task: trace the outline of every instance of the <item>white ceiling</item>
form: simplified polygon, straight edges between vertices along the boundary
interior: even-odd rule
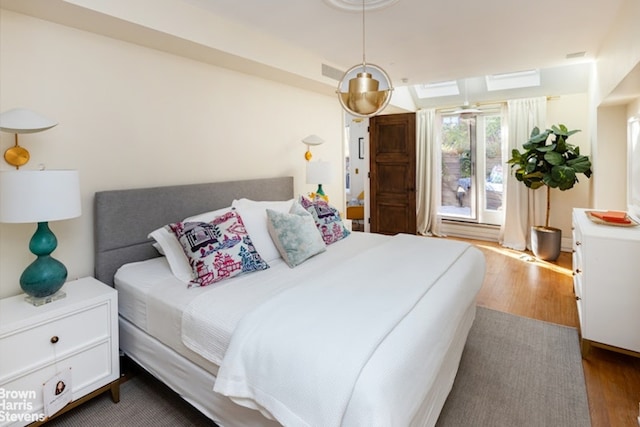
[[[623,0],[405,0],[399,0],[390,7],[366,12],[366,61],[383,67],[391,77],[395,87],[460,79],[469,79],[467,98],[471,103],[518,96],[551,95],[585,91],[588,78],[588,61],[593,60],[613,23]],[[341,11],[320,0],[182,0],[259,31],[286,41],[326,59],[327,63],[341,65],[344,70],[362,61],[362,13]],[[482,76],[520,71],[541,68],[543,88],[532,91],[514,91],[504,94],[487,94],[482,83]],[[454,105],[465,98],[461,96],[433,101],[419,106]],[[583,58],[567,59],[566,55],[585,51]]]

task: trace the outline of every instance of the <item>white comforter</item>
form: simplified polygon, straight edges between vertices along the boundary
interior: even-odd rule
[[[484,260],[478,250],[464,243],[398,234],[384,243],[373,247],[325,272],[308,278],[276,294],[241,319],[234,332],[220,368],[214,389],[242,405],[256,409],[287,426],[324,426],[358,425],[377,426],[410,425],[413,417],[435,377],[459,323],[467,309],[473,302],[484,277]]]

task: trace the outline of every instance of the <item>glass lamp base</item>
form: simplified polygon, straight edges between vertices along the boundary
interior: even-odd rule
[[[44,297],[25,296],[25,300],[35,306],[40,306],[66,297],[66,293],[63,291],[59,291],[51,295]]]

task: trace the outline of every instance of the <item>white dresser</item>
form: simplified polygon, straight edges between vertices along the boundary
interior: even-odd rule
[[[21,295],[0,300],[0,395],[4,395],[4,407],[0,409],[0,425],[23,426],[43,416],[43,383],[59,372],[71,368],[72,403],[62,410],[67,410],[98,394],[109,390],[114,401],[119,401],[119,369],[117,305],[117,291],[93,278],[88,277],[66,283],[62,289],[66,294],[65,298],[37,307],[27,303]]]
[[[573,209],[573,279],[579,317],[583,355],[587,352],[590,344],[603,345],[614,350],[630,351],[640,353],[640,226],[627,227],[597,224],[589,219],[584,209]]]

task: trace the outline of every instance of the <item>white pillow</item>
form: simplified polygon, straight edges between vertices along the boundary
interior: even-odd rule
[[[232,207],[227,207],[203,213],[185,218],[182,222],[203,222],[207,223],[211,222],[214,218],[218,217],[226,213],[232,209]]]
[[[269,233],[267,224],[268,224],[266,209],[270,209],[277,212],[288,213],[293,204],[294,199],[283,201],[256,201],[244,198],[242,199],[237,199],[232,202],[232,207],[236,208],[240,215],[247,231],[256,250],[264,261],[268,263],[281,258],[280,254]]]
[[[165,256],[173,274],[175,276],[180,280],[187,283],[193,280],[193,272],[187,258],[181,245],[173,232],[165,227],[160,228],[155,230],[148,235],[148,237],[154,239],[161,249],[159,252]]]
[[[159,253],[165,256],[172,272],[178,279],[184,282],[189,282],[193,280],[193,270],[190,265],[187,257],[182,246],[172,231],[165,226],[152,231],[148,236],[156,241],[157,246],[154,244]],[[184,219],[182,222],[210,222],[215,218],[231,210],[231,206],[220,209],[192,216]]]

